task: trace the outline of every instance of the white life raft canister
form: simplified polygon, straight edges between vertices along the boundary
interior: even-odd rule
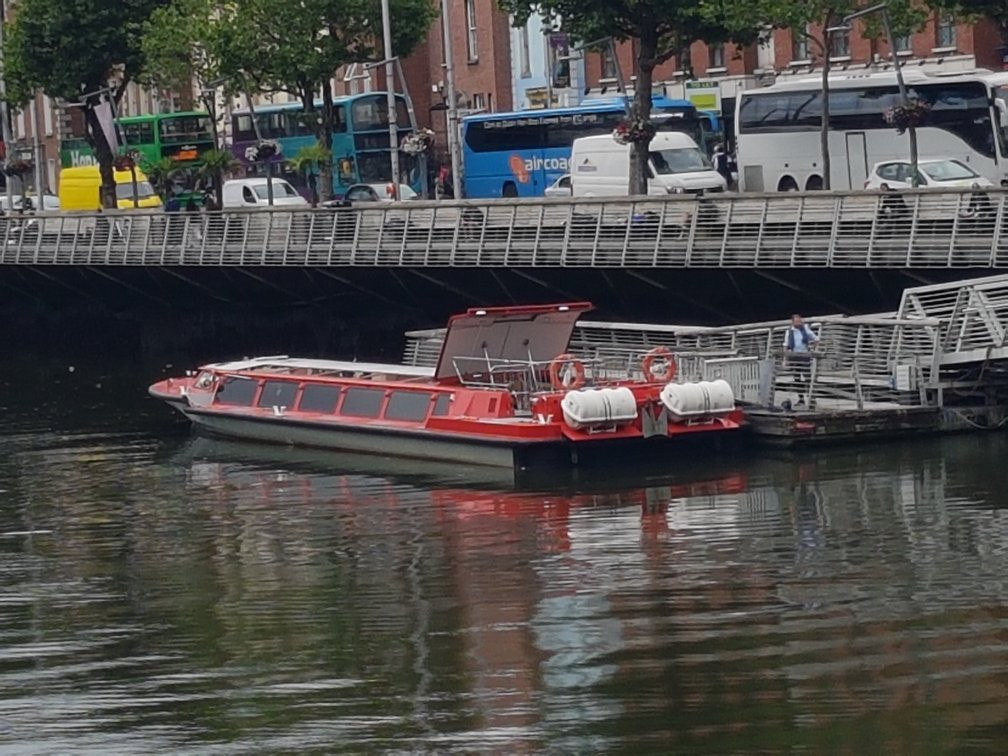
[[[636,400],[632,390],[627,387],[576,390],[567,392],[562,401],[561,406],[565,421],[571,428],[578,429],[589,427],[624,425],[634,420],[637,416]]]
[[[729,413],[735,409],[735,401],[732,388],[724,379],[679,384],[670,382],[661,390],[660,397],[662,403],[668,411],[671,420],[678,422],[705,417],[714,417]]]

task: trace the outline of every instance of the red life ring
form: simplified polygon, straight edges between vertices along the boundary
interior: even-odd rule
[[[577,389],[584,386],[586,379],[585,365],[571,354],[565,353],[559,355],[550,362],[548,374],[551,386],[556,390],[569,389]],[[562,376],[562,371],[567,374]],[[563,370],[568,366],[569,370]]]
[[[645,382],[667,382],[675,379],[677,368],[673,354],[668,348],[660,346],[652,349],[642,358],[642,369]],[[666,366],[656,372],[657,362]]]

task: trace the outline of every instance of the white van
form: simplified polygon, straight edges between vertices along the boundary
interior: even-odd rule
[[[697,145],[688,135],[677,132],[658,132],[650,144],[648,195],[659,195],[678,193],[702,194],[706,192],[720,192],[726,190],[726,183]],[[573,143],[570,163],[571,179],[571,192],[574,197],[625,196],[629,194],[629,176],[630,146],[618,144],[609,134],[577,138]]]
[[[245,208],[255,208],[268,207],[269,188],[265,177],[226,180],[222,187],[222,203],[224,209]],[[273,205],[287,207],[306,207],[309,203],[294,188],[290,183],[281,178],[272,178]]]

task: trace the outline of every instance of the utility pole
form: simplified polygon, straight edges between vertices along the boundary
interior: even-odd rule
[[[447,135],[452,177],[453,199],[462,199],[462,188],[461,161],[459,147],[458,111],[454,77],[453,48],[451,35],[450,12],[450,0],[441,0],[445,79],[448,99],[446,114]]]
[[[391,200],[399,200],[399,149],[397,119],[395,97],[393,89],[394,75],[394,63],[391,38],[390,11],[389,0],[382,0],[381,4],[384,44],[386,87],[392,182],[393,191]]]
[[[2,120],[2,136],[6,153],[6,160],[9,160],[9,151],[12,147],[12,138],[7,100],[4,61],[5,41],[4,32],[6,20],[5,15],[5,0],[0,0],[0,120]],[[13,196],[10,177],[6,177],[5,182],[7,206],[7,212],[13,212]]]
[[[33,154],[35,185],[37,204],[36,211],[44,211],[43,200],[43,165],[44,153],[40,131],[40,121],[38,113],[39,105],[39,94],[37,92],[31,103],[31,113],[33,136]]]

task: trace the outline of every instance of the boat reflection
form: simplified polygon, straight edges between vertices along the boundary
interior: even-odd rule
[[[173,457],[174,463],[188,468],[192,477],[214,476],[218,465],[243,465],[251,470],[343,476],[363,476],[440,490],[462,486],[470,490],[582,493],[639,489],[638,504],[655,506],[655,495],[647,496],[645,490],[669,487],[671,496],[687,496],[744,490],[747,478],[744,463],[727,466],[723,460],[705,460],[693,455],[685,466],[681,455],[666,462],[650,461],[619,470],[569,467],[518,470],[465,465],[453,463],[288,446],[274,446],[198,435],[190,438]]]

